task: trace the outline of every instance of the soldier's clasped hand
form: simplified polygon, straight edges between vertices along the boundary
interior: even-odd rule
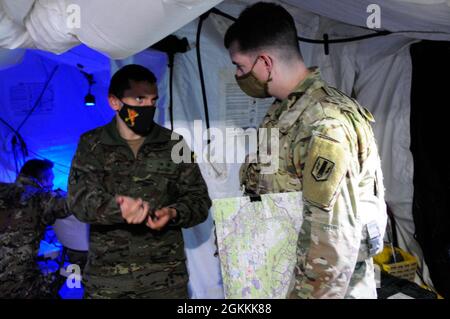
[[[155,211],[154,215],[155,217],[148,216],[146,225],[150,228],[156,230],[161,230],[171,219],[175,219],[177,215],[177,212],[175,208],[167,207],[165,207]]]
[[[147,218],[150,207],[148,202],[144,201],[140,198],[136,199],[131,197],[125,196],[120,196],[120,195],[116,197],[116,201],[119,205],[121,210],[122,216],[128,224],[139,224],[143,222]]]

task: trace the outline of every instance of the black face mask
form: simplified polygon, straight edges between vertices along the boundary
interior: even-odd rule
[[[138,135],[145,136],[149,134],[153,128],[155,124],[153,119],[157,107],[151,106],[133,106],[126,104],[122,102],[123,106],[119,112],[119,116],[132,131]]]

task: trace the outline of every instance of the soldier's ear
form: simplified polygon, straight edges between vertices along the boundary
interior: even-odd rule
[[[269,71],[271,71],[273,67],[273,59],[271,55],[263,52],[264,53],[260,54],[260,57],[263,61],[265,68]]]
[[[111,94],[107,96],[109,97],[108,98],[109,104],[110,106],[113,110],[118,111],[120,110],[121,106],[120,100],[115,96]]]

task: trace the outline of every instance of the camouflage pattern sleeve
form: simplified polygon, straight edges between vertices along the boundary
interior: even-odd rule
[[[72,214],[69,209],[66,199],[66,193],[59,189],[54,191],[48,192],[40,192],[39,197],[39,201],[41,208],[42,216],[41,214],[42,222],[46,225],[52,225],[57,219],[61,218],[65,218]]]
[[[97,224],[110,225],[120,223],[126,223],[122,217],[119,205],[116,203],[115,194],[109,194],[102,184],[104,172],[103,171],[103,166],[96,156],[94,155],[86,137],[82,136],[79,143],[76,153],[73,159],[69,176],[68,191],[68,202],[69,208],[80,221],[91,224]]]
[[[352,195],[355,188],[353,172],[355,160],[352,137],[345,126],[339,120],[327,118],[314,123],[311,137],[300,146],[301,165],[304,165],[303,186],[304,210],[304,219],[298,242],[298,260],[295,272],[296,277],[295,284],[291,297],[296,298],[344,298],[357,261],[358,253],[361,240],[361,228],[356,216],[356,200]]]
[[[177,217],[174,224],[183,228],[187,228],[192,227],[205,221],[208,216],[208,211],[212,204],[209,196],[207,187],[200,170],[198,164],[194,162],[194,156],[191,156],[191,163],[180,162],[179,169],[180,173],[178,177],[178,183],[177,187],[178,191],[178,198],[175,203],[168,206],[177,209]],[[186,145],[185,149],[190,151]]]

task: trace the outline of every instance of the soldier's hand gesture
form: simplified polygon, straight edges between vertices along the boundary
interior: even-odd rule
[[[120,195],[116,197],[116,201],[120,206],[122,217],[130,224],[139,224],[143,222],[147,218],[149,210],[149,204],[140,198],[136,199],[131,197],[125,196],[120,196]]]
[[[160,230],[172,219],[176,218],[177,212],[175,208],[167,207],[165,207],[155,211],[154,215],[155,217],[148,216],[146,225],[150,228],[156,230]]]

